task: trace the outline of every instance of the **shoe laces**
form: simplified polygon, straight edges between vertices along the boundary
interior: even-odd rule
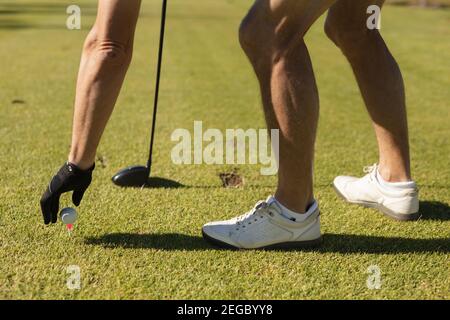
[[[372,180],[373,176],[374,178],[378,169],[378,164],[372,164],[374,165],[364,167],[363,171],[368,175],[371,180]]]
[[[372,173],[378,168],[378,164],[372,164],[374,165],[364,167],[363,171],[365,172],[363,173],[368,173],[366,174]]]
[[[241,225],[245,223],[248,220],[258,215],[265,214],[269,213],[269,209],[270,205],[265,201],[259,201],[252,210],[236,218],[236,221],[237,225]]]

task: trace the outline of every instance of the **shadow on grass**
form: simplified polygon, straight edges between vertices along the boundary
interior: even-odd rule
[[[421,220],[429,220],[446,221],[450,220],[450,206],[444,203],[436,201],[421,201],[420,204],[420,208]]]
[[[182,183],[168,178],[156,177],[150,177],[144,185],[140,183],[125,185],[121,187],[125,188],[146,189],[157,189],[161,188],[166,189],[241,189],[241,187],[235,187],[237,188],[231,187],[227,188],[222,185],[213,185],[215,184],[207,185],[186,185]],[[255,189],[262,188],[273,188],[273,185],[251,185],[246,187],[251,189],[251,188]]]
[[[392,238],[360,235],[330,234],[325,234],[322,246],[314,249],[294,249],[282,250],[278,249],[277,251],[312,251],[320,253],[337,253],[346,254],[359,253],[382,254],[415,253],[450,253],[450,238],[426,239],[417,239],[393,237]],[[115,233],[93,238],[89,238],[85,240],[86,244],[102,246],[111,249],[117,248],[136,249],[154,249],[166,251],[179,250],[183,251],[210,250],[215,248],[211,246],[200,237],[180,234],[145,234]]]
[[[157,189],[159,188],[172,189],[185,188],[186,186],[174,180],[169,179],[160,177],[150,177],[147,181],[147,183],[142,187],[144,188],[148,188],[152,189],[153,188]]]

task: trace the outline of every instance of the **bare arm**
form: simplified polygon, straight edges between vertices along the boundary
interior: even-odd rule
[[[131,61],[134,34],[140,7],[141,0],[99,0],[98,16],[94,26],[88,36],[84,45],[78,78],[74,115],[72,143],[68,163],[64,164],[50,182],[40,201],[41,208],[45,224],[57,223],[60,196],[64,193],[73,191],[72,200],[76,206],[80,205],[82,199],[92,180],[96,151],[105,127],[112,112],[124,80],[129,65]]]
[[[96,21],[85,42],[78,76],[73,123],[73,131],[71,149],[68,160],[82,169],[89,168],[94,162],[97,148],[106,125],[113,110],[124,80],[132,55],[134,34],[140,8],[141,0],[99,0],[98,13]]]

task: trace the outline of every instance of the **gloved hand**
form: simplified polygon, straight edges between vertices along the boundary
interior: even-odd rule
[[[95,163],[89,170],[82,170],[73,164],[67,162],[61,167],[56,176],[54,176],[42,197],[40,201],[42,213],[43,215],[45,224],[56,223],[58,218],[60,196],[65,193],[73,190],[72,199],[74,206],[79,206],[85,192],[91,183],[92,179],[92,173],[95,167]]]

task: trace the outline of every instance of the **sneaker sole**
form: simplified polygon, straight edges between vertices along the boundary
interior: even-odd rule
[[[204,239],[209,243],[217,247],[225,249],[238,250],[266,250],[289,249],[306,249],[313,248],[317,247],[321,245],[323,241],[322,237],[314,240],[304,241],[288,242],[280,243],[262,247],[246,249],[247,248],[239,248],[214,238],[208,235],[202,230],[202,234]]]
[[[337,187],[333,184],[333,187],[337,195],[341,198],[348,203],[353,204],[359,205],[367,208],[371,208],[376,209],[383,213],[386,216],[393,219],[400,221],[415,221],[419,219],[420,218],[420,214],[419,212],[410,214],[398,214],[386,207],[381,204],[372,202],[357,201],[353,201],[349,200],[341,193]]]

